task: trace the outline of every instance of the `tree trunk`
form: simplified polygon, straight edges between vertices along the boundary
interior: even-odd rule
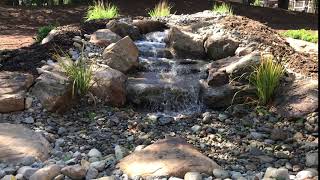
[[[285,9],[287,10],[289,6],[289,0],[278,0],[278,8]]]

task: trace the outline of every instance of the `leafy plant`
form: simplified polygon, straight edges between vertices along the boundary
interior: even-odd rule
[[[80,54],[82,54],[79,60],[75,62],[73,62],[69,55],[63,52],[64,56],[64,57],[59,56],[61,55],[56,54],[55,57],[65,72],[68,77],[72,82],[72,95],[85,95],[89,90],[91,86],[91,82],[92,78],[93,75],[91,66],[87,65],[83,56],[83,52]]]
[[[317,43],[318,41],[318,35],[317,33],[313,33],[313,32],[309,30],[309,31],[304,29],[301,29],[297,30],[289,30],[282,33],[282,35],[286,37],[290,37],[296,39],[298,39],[310,42]]]
[[[284,70],[283,66],[279,63],[273,61],[273,57],[265,55],[261,57],[261,62],[259,66],[255,67],[253,73],[250,75],[249,80],[252,85],[256,88],[256,92],[259,99],[259,103],[262,105],[266,105],[269,101],[270,100],[279,84],[280,80],[284,74]]]
[[[148,13],[149,16],[154,17],[162,17],[170,15],[170,14],[172,7],[166,0],[162,0],[153,8],[155,9],[150,10]]]
[[[261,0],[254,0],[253,6],[254,4],[254,6],[258,6],[262,7],[263,4]]]
[[[104,4],[104,2],[102,1],[96,1],[93,6],[89,6],[86,17],[85,16],[86,21],[98,19],[108,19],[115,18],[119,16],[119,12],[117,6],[113,5],[110,3]]]
[[[224,14],[233,15],[233,10],[232,8],[229,4],[223,3],[219,5],[218,4],[214,4],[212,11],[216,13]]]
[[[50,32],[50,31],[54,29],[56,27],[53,25],[46,25],[48,26],[44,26],[39,28],[36,36],[36,40],[37,42],[41,42]]]

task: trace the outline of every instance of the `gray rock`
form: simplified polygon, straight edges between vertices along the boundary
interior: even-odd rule
[[[120,40],[121,38],[120,36],[108,29],[99,29],[90,36],[90,41],[88,42],[95,44],[95,45],[105,47],[112,43],[114,43]]]
[[[67,129],[63,127],[59,127],[58,132],[59,135],[61,135],[67,132]]]
[[[191,127],[191,130],[194,132],[199,132],[201,130],[201,126],[199,125],[195,125]]]
[[[88,156],[91,157],[95,157],[99,158],[103,156],[102,155],[100,151],[94,148],[92,149],[88,152]]]
[[[17,173],[18,174],[22,174],[22,175],[25,179],[29,179],[38,169],[39,168],[33,168],[29,166],[24,166],[20,168],[19,169]]]
[[[287,180],[289,180],[289,174],[287,169],[283,168],[278,168],[280,169],[269,167],[268,167],[265,173],[264,178],[264,179],[273,178],[281,178]]]
[[[125,22],[121,22],[116,20],[112,20],[107,23],[106,28],[108,28],[108,29],[122,37],[128,36],[132,39],[134,40],[138,40],[142,38],[142,35],[141,35],[139,30],[138,27],[132,25]]]
[[[35,122],[33,117],[29,116],[31,117],[23,118],[25,119],[21,122],[23,122],[27,124],[31,124]]]
[[[302,180],[310,178],[311,179],[316,176],[318,176],[318,171],[315,169],[313,169],[309,168],[311,169],[306,169],[297,173],[296,176],[296,180]]]
[[[106,163],[105,160],[100,161],[93,162],[90,164],[90,168],[93,168],[99,171],[103,171],[105,167]]]
[[[88,180],[95,179],[98,175],[99,173],[97,169],[90,167],[87,172],[86,175],[85,179]]]
[[[187,172],[184,176],[184,180],[202,180],[202,175],[198,172]]]
[[[128,150],[123,147],[119,145],[116,145],[114,149],[115,153],[116,160],[118,161],[120,160],[129,154]]]
[[[67,166],[61,169],[61,173],[66,176],[70,177],[72,179],[83,179],[86,175],[87,170],[83,167],[79,165],[75,165],[71,166]]]
[[[214,177],[224,179],[229,177],[229,175],[228,171],[227,171],[220,169],[214,169],[213,172]]]
[[[317,166],[318,166],[318,152],[315,152],[311,153],[307,153],[306,156],[306,164],[305,162],[306,166],[310,167]]]
[[[247,72],[253,71],[252,66],[258,65],[260,62],[260,55],[258,52],[254,52],[252,53],[247,55],[243,57],[237,61],[236,61],[232,63],[226,67],[225,66],[226,73],[230,74],[233,76],[238,76],[243,74]]]
[[[160,125],[165,125],[170,123],[174,121],[174,118],[169,116],[161,116],[158,120],[158,121]]]

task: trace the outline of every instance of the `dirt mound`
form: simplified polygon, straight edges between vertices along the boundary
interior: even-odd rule
[[[62,26],[57,28],[58,32],[56,36],[48,44],[41,45],[37,43],[30,46],[15,50],[7,51],[0,52],[0,71],[4,70],[11,71],[16,71],[29,72],[37,76],[38,74],[36,68],[44,64],[40,61],[45,61],[49,59],[55,51],[56,49],[60,48],[64,50],[68,50],[73,44],[72,38],[77,35],[81,35],[80,27],[75,25],[68,25],[66,26]]]
[[[262,50],[264,50],[269,47],[269,51],[276,57],[279,62],[288,63],[290,69],[291,67],[294,71],[314,78],[318,78],[318,59],[316,55],[305,54],[296,52],[276,31],[261,23],[242,16],[229,16],[222,19],[220,23],[224,25],[226,29],[232,30],[238,32],[241,38],[249,38],[248,41],[255,41],[262,44],[258,47]]]

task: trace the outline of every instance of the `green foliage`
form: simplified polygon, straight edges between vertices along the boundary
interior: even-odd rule
[[[309,31],[304,29],[300,29],[298,30],[289,30],[282,33],[282,35],[286,37],[290,37],[296,39],[298,39],[314,43],[317,43],[318,41],[318,34],[316,33],[314,33],[309,30]]]
[[[251,84],[255,86],[257,95],[259,99],[259,103],[262,105],[266,105],[269,102],[280,82],[280,80],[284,74],[284,69],[282,65],[278,63],[273,61],[273,57],[269,55],[269,56],[264,55],[266,56],[262,56],[260,65],[256,67],[255,66],[254,72],[250,75],[249,80]]]
[[[233,15],[233,10],[232,8],[229,4],[223,3],[220,5],[214,4],[212,11],[216,13],[224,14]]]
[[[119,16],[119,12],[117,7],[116,6],[111,4],[111,3],[104,4],[102,1],[97,1],[99,2],[95,2],[93,6],[89,6],[86,17],[85,16],[86,21],[98,19],[108,19],[115,18]]]
[[[160,1],[154,8],[155,9],[150,10],[148,13],[149,16],[154,17],[162,17],[170,15],[170,10],[171,12],[172,7],[167,1],[163,0],[164,1]]]
[[[56,27],[53,25],[46,25],[48,26],[44,26],[39,28],[37,33],[36,40],[38,42],[40,42],[48,35],[50,31],[54,29]]]
[[[93,75],[91,66],[87,65],[83,56],[81,56],[79,60],[75,62],[73,62],[71,58],[65,53],[63,53],[64,57],[59,56],[61,55],[56,54],[55,57],[65,72],[68,77],[72,82],[72,95],[85,95],[89,90],[91,86],[91,82],[92,78]],[[84,52],[80,53],[83,54],[83,53]]]
[[[263,4],[261,0],[254,0],[253,6],[254,4],[254,6],[258,6],[262,7]]]

